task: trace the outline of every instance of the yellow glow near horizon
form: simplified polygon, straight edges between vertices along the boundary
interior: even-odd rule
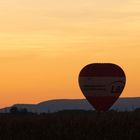
[[[15,103],[37,103],[41,101],[52,99],[71,98],[84,98],[78,86],[77,80],[79,72],[83,66],[89,63],[104,62],[111,62],[122,66],[126,73],[127,77],[127,84],[122,96],[125,97],[133,97],[140,96],[139,92],[140,74],[140,26],[140,2],[137,0],[111,1],[113,0],[86,0],[73,0],[69,1],[63,0],[53,0],[49,1],[43,0],[6,0],[0,2],[0,67],[1,67],[0,74],[0,99],[1,97],[0,107],[11,105]]]

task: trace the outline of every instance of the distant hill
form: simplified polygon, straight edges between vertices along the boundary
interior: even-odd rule
[[[27,111],[40,113],[45,112],[55,112],[65,110],[94,110],[94,108],[90,105],[86,99],[60,99],[58,100],[52,100],[43,102],[36,104],[18,104],[12,105],[20,108],[26,108],[29,110]],[[119,98],[115,104],[113,105],[111,109],[117,110],[120,111],[129,111],[133,110],[137,108],[140,108],[140,97],[136,98]],[[6,108],[0,109],[0,113],[10,112],[9,111],[9,109],[12,107],[8,107]]]

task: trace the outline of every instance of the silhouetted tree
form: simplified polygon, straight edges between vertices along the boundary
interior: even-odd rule
[[[140,108],[137,108],[133,111],[136,112],[140,113]]]
[[[20,109],[19,113],[23,114],[27,114],[28,112],[27,108],[23,108],[21,109]]]
[[[27,109],[25,108],[18,109],[16,106],[12,106],[10,109],[10,113],[13,114],[28,114],[29,113]]]
[[[10,109],[10,113],[15,114],[17,114],[19,111],[17,107],[16,106],[12,106]]]

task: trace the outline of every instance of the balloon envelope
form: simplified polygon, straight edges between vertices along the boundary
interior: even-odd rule
[[[82,91],[84,95],[89,102],[96,110],[101,111],[107,111],[115,102],[118,99],[122,92],[125,86],[126,81],[126,77],[124,71],[117,65],[109,63],[96,63],[94,64],[90,64],[84,67],[81,71],[79,75],[79,84]]]

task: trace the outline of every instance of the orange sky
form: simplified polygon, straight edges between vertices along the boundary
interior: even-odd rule
[[[105,0],[68,0],[39,0],[5,0],[0,2],[0,82],[0,107],[8,106],[17,103],[36,103],[50,99],[73,98],[84,98],[79,88],[77,80],[79,72],[83,66],[89,63],[104,62],[110,62],[118,64],[125,70],[127,78],[127,84],[122,96],[129,97],[133,97],[140,96],[139,90],[140,90],[140,42],[140,4],[139,0]]]

